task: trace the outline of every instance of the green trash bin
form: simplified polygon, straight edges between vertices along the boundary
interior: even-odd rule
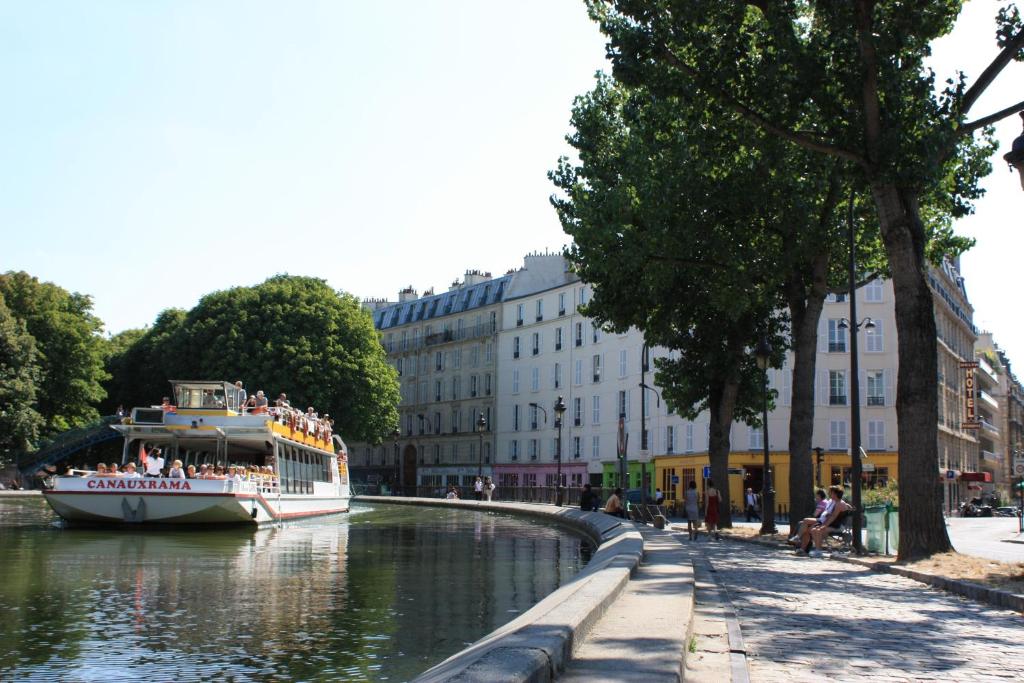
[[[896,555],[898,550],[899,542],[899,532],[898,507],[887,506],[886,511],[886,518],[888,529],[888,545],[887,554]]]
[[[866,547],[867,551],[877,553],[883,553],[885,544],[885,526],[886,506],[867,506],[864,510],[866,525]]]

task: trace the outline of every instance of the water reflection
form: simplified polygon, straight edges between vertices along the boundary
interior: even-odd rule
[[[579,571],[582,541],[561,530],[502,515],[429,508],[357,508],[352,515],[258,531],[156,532],[56,529],[40,501],[0,501],[0,615],[0,679],[86,681],[120,679],[193,680],[230,677],[236,680],[407,680],[525,610]]]

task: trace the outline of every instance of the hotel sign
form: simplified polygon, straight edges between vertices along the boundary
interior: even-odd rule
[[[976,407],[975,373],[979,365],[977,361],[963,361],[959,364],[965,373],[964,395],[965,399],[965,419],[960,427],[965,430],[975,429],[980,429],[981,425],[977,418]]]

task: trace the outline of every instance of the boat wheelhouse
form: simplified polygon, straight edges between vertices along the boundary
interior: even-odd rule
[[[121,464],[132,462],[160,447],[167,469],[177,459],[185,469],[190,465],[235,466],[245,474],[232,477],[190,478],[107,476],[92,472],[56,477],[53,489],[45,492],[46,500],[61,517],[72,522],[166,524],[260,524],[349,511],[350,492],[345,443],[332,432],[330,421],[286,407],[244,406],[241,390],[229,382],[171,381],[174,399],[161,406],[135,407],[123,423],[111,426],[124,436]]]

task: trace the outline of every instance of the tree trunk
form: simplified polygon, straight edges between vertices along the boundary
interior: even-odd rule
[[[896,408],[898,424],[899,459],[900,534],[898,560],[905,561],[918,559],[951,549],[942,513],[942,497],[938,466],[937,439],[937,340],[932,293],[928,283],[928,265],[925,259],[926,236],[915,193],[889,185],[874,185],[872,190],[894,285],[899,361]]]
[[[814,417],[814,384],[817,350],[817,330],[827,288],[827,273],[829,256],[826,252],[816,255],[809,265],[811,285],[807,288],[805,275],[794,272],[786,286],[786,295],[791,317],[792,349],[794,353],[791,388],[791,414],[789,428],[789,444],[790,462],[789,479],[790,501],[790,533],[794,534],[801,519],[812,514],[815,508],[814,479],[816,463],[812,448]]]
[[[723,383],[720,387],[711,387],[709,394],[709,458],[713,482],[721,494],[719,515],[721,528],[731,528],[731,508],[728,473],[728,461],[731,449],[730,434],[739,387],[738,381],[732,380]]]

